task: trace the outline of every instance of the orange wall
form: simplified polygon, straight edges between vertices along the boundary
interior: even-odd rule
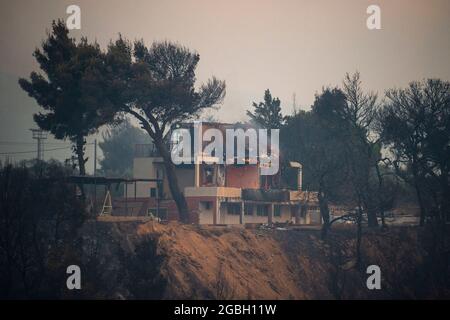
[[[243,188],[254,189],[258,189],[260,185],[259,180],[259,174],[257,165],[245,165],[241,166],[226,166],[226,186],[229,187]]]

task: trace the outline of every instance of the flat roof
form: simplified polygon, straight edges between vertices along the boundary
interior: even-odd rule
[[[94,176],[69,176],[66,180],[73,183],[90,184],[106,184],[104,185],[115,183],[124,183],[145,182],[160,182],[164,181],[161,179],[157,179],[135,178],[120,178],[114,177]]]

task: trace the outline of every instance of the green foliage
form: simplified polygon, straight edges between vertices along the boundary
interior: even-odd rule
[[[132,45],[126,40],[121,37],[109,45],[107,57],[108,65],[111,72],[111,82],[114,86],[116,107],[121,111],[132,114],[140,121],[144,123],[144,128],[154,139],[164,135],[172,124],[195,118],[204,110],[216,106],[222,102],[225,94],[225,83],[214,78],[201,85],[196,89],[196,82],[195,71],[200,58],[198,53],[191,51],[187,48],[171,42],[155,42],[150,47],[146,47],[143,41],[137,41]]]
[[[134,126],[128,121],[124,121],[124,122],[107,130],[103,135],[103,141],[98,144],[103,153],[103,159],[100,160],[101,170],[102,174],[106,176],[126,177],[131,177],[132,173],[134,153],[134,148],[135,144],[143,144],[151,142],[148,135],[140,129]]]
[[[286,125],[282,128],[280,140],[282,145],[282,149],[287,158],[299,161],[303,166],[304,179],[303,182],[304,189],[311,190],[320,190],[327,193],[329,197],[335,197],[344,185],[345,179],[347,173],[345,164],[344,131],[336,114],[345,107],[345,95],[338,89],[332,89],[326,88],[321,94],[316,96],[313,106],[311,111],[301,111],[287,118]]]
[[[29,80],[23,78],[18,81],[20,85],[44,110],[34,115],[34,120],[41,129],[49,131],[58,139],[69,139],[75,144],[74,150],[78,156],[80,173],[84,174],[84,165],[86,161],[84,154],[85,137],[95,132],[101,126],[113,120],[115,112],[105,93],[105,78],[106,73],[105,56],[97,43],[89,44],[86,38],[82,38],[79,43],[69,36],[69,32],[62,20],[52,23],[52,31],[42,45],[42,49],[36,49],[34,55],[43,73],[32,72]]]
[[[297,159],[304,165],[304,186],[318,191],[319,205],[324,222],[324,234],[329,221],[328,201],[357,206],[361,215],[363,210],[367,214],[369,226],[377,226],[377,211],[381,211],[391,199],[383,199],[380,189],[383,185],[381,172],[378,166],[378,162],[380,158],[380,143],[374,137],[372,128],[376,112],[376,95],[371,93],[365,94],[362,89],[359,72],[351,76],[347,74],[343,83],[343,88],[326,88],[317,96],[309,112],[299,112],[292,117],[288,117],[286,125],[282,130],[282,142],[289,158]]]
[[[196,118],[205,110],[215,107],[222,102],[225,95],[225,82],[212,78],[197,88],[195,73],[199,59],[198,53],[192,51],[178,44],[169,42],[155,42],[148,48],[143,41],[137,41],[132,45],[120,36],[114,43],[110,43],[106,57],[108,68],[108,79],[110,99],[115,102],[116,111],[133,115],[152,139],[159,153],[163,159],[172,196],[176,203],[182,221],[188,221],[188,208],[183,194],[180,189],[165,137],[174,124]]]
[[[267,129],[280,129],[283,123],[283,117],[281,113],[281,109],[280,102],[279,98],[272,98],[272,96],[269,89],[267,89],[264,94],[264,101],[259,103],[253,102],[252,107],[253,105],[254,111],[247,111],[247,115],[252,119],[250,120],[257,125]]]

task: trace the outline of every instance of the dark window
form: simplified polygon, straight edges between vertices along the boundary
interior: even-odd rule
[[[212,208],[212,202],[208,201],[201,201],[201,206],[204,208],[202,209],[209,210]]]
[[[254,213],[254,205],[252,204],[245,204],[244,207],[244,214],[247,215],[253,215]]]
[[[213,183],[214,173],[214,167],[210,166],[205,166],[204,169],[203,173],[204,173],[203,179],[203,183],[207,185]]]
[[[268,216],[268,205],[258,205],[257,208],[257,216]]]
[[[274,216],[279,217],[281,216],[281,206],[279,205],[275,205],[274,208]]]
[[[227,208],[228,214],[233,215],[240,215],[241,207],[240,209],[240,204],[236,203],[228,203]]]
[[[299,207],[297,206],[291,206],[290,209],[291,216],[292,218],[296,217],[296,214],[299,209]]]
[[[150,197],[152,198],[156,198],[156,193],[157,195],[156,191],[156,188],[150,188]]]

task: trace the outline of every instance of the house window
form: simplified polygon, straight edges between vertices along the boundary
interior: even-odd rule
[[[211,210],[212,206],[212,202],[210,201],[201,201],[200,204],[200,209],[203,210]]]
[[[290,208],[291,218],[295,218],[299,209],[299,207],[297,206],[290,206]]]
[[[157,195],[156,188],[150,188],[150,197],[152,198],[156,198],[156,193]]]
[[[258,205],[257,208],[257,216],[268,216],[268,212],[269,210],[268,205]]]
[[[240,215],[241,211],[240,204],[236,203],[229,203],[228,202],[227,207],[228,214],[233,215]]]
[[[254,205],[252,204],[245,204],[244,209],[244,214],[247,215],[253,215],[254,213]]]
[[[281,205],[275,205],[274,208],[274,216],[279,217],[281,216]]]
[[[205,166],[204,169],[203,173],[204,173],[203,179],[203,183],[206,185],[208,185],[213,184],[214,172],[214,167],[212,166]]]

